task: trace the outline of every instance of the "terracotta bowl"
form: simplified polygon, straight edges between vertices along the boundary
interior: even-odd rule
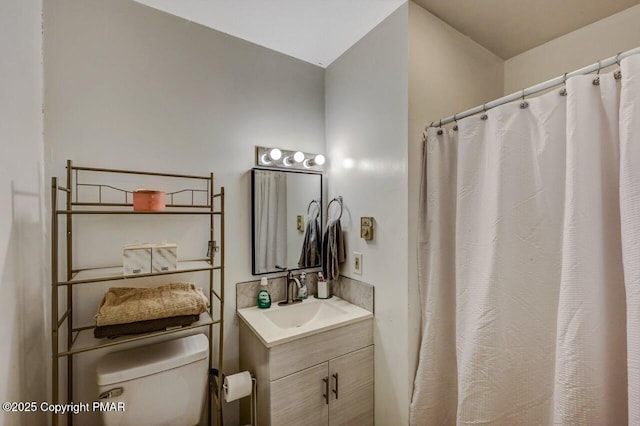
[[[139,189],[133,192],[133,207],[134,211],[164,211],[166,206],[165,199],[166,193],[161,191]]]

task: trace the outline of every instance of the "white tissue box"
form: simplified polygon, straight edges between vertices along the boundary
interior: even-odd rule
[[[147,244],[141,245],[132,245],[123,247],[123,274],[126,276],[143,274],[147,274],[151,273],[152,255],[152,246]]]
[[[153,273],[171,271],[177,270],[177,244],[161,244],[152,246],[151,265],[151,269]]]

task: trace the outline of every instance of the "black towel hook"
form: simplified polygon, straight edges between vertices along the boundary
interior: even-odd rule
[[[327,208],[327,214],[329,211],[329,209],[331,205],[334,201],[339,203],[340,208],[340,212],[339,216],[337,220],[340,220],[342,216],[343,212],[343,201],[342,196],[340,196],[333,198],[329,203],[329,204]]]
[[[314,203],[318,205],[318,208],[320,208],[320,204],[319,204],[318,200],[314,199],[312,199],[308,206],[307,211],[307,215],[311,214],[310,213],[310,209],[311,207]]]

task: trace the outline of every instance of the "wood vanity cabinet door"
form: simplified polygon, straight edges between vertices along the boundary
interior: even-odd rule
[[[326,426],[328,422],[328,414],[329,406],[323,396],[326,392],[326,386],[323,380],[328,378],[328,363],[325,362],[271,382],[270,386],[271,404],[271,426],[316,425]]]
[[[329,361],[330,387],[331,394],[329,420],[329,425],[346,425],[361,426],[374,425],[374,346],[372,345]]]

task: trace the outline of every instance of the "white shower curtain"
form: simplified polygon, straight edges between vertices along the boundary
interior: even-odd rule
[[[258,273],[273,272],[287,267],[287,232],[286,228],[287,202],[287,177],[285,173],[272,171],[255,170],[255,183],[254,198],[256,219],[255,224],[255,233],[257,248],[255,252],[255,264]]]
[[[600,75],[600,85],[592,84],[594,75],[571,78],[567,83],[567,97],[559,96],[559,89],[530,100],[528,108],[521,109],[518,101],[489,110],[487,121],[475,116],[459,121],[459,131],[447,130],[441,135],[429,128],[425,145],[418,260],[422,311],[422,342],[411,407],[411,425],[487,424],[492,425],[640,425],[640,55],[624,59],[621,64],[622,80],[615,80],[612,73]]]

